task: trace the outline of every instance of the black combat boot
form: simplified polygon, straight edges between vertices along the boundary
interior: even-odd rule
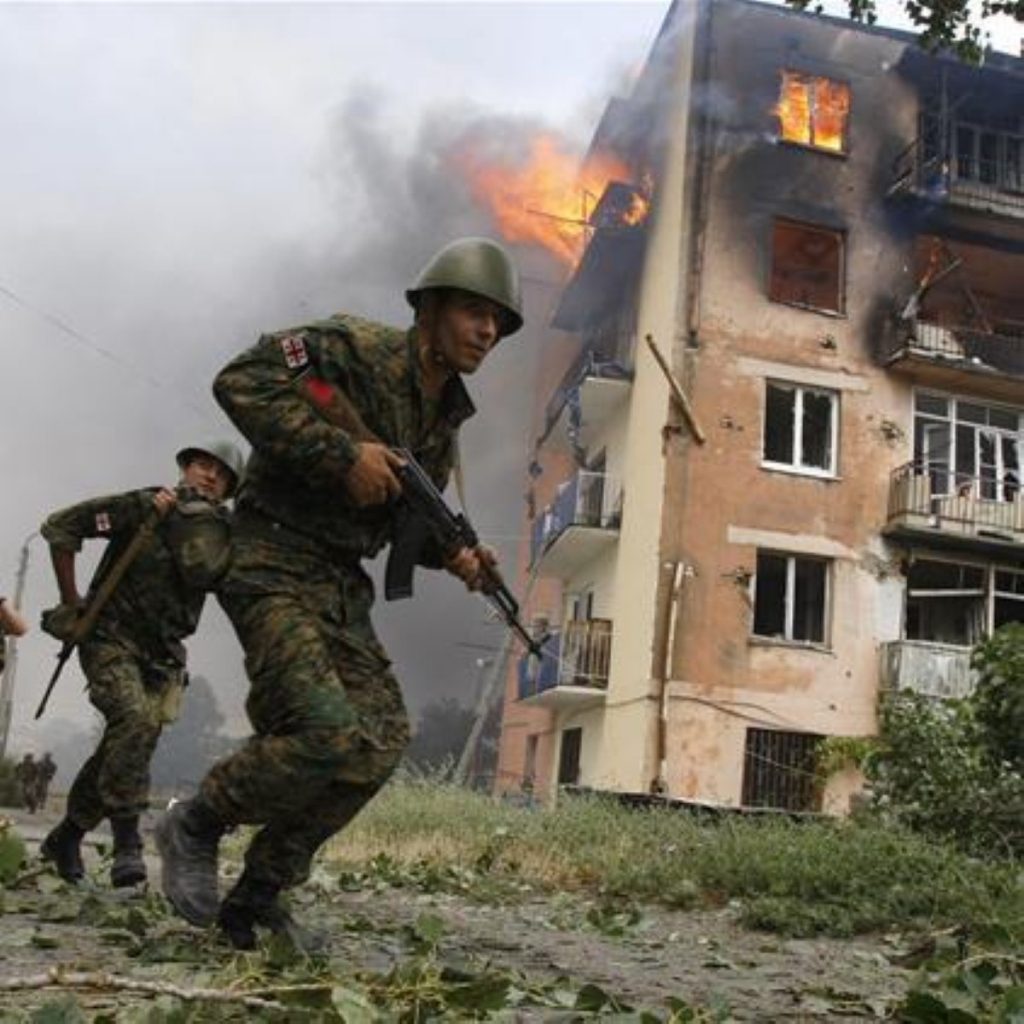
[[[213,923],[218,913],[217,864],[219,841],[227,826],[199,796],[189,801],[173,803],[157,824],[154,837],[162,860],[162,886],[164,894],[181,916],[194,925],[205,927]]]
[[[40,847],[40,854],[44,860],[52,861],[60,877],[71,884],[77,884],[84,876],[84,867],[81,856],[81,842],[86,832],[67,818],[64,818],[45,838]]]
[[[138,815],[111,817],[110,822],[113,835],[113,860],[110,872],[111,883],[115,887],[125,887],[137,885],[145,882],[147,878],[146,867],[142,856],[143,842],[138,829],[139,819]]]
[[[280,886],[259,880],[244,872],[222,904],[218,916],[218,924],[235,949],[252,950],[257,944],[256,927],[264,928],[272,934],[285,937],[297,951],[306,955],[315,955],[327,952],[328,941],[325,935],[306,928],[297,923],[280,899]]]

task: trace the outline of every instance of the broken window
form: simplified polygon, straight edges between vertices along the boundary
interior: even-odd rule
[[[813,472],[835,474],[838,397],[834,391],[813,388],[781,382],[769,381],[766,385],[765,419],[763,453],[764,463]]]
[[[1024,566],[1009,564],[993,565],[941,561],[937,559],[916,559],[907,572],[906,639],[972,647],[1004,624],[1024,621]]]
[[[1021,453],[1024,417],[1015,409],[918,392],[915,396],[915,464],[920,475],[929,474],[932,495],[954,495],[958,497],[1005,502],[1015,501],[1021,489]]]
[[[773,301],[822,311],[840,313],[843,309],[843,232],[777,218],[773,226],[771,275],[769,297]]]
[[[797,642],[825,644],[828,568],[828,561],[823,559],[759,551],[757,557],[757,569],[755,581],[754,636]]]
[[[773,111],[779,120],[780,135],[783,140],[835,153],[845,153],[847,149],[847,127],[850,103],[850,90],[847,84],[818,76],[813,76],[791,71],[782,71],[779,100]]]
[[[766,807],[796,811],[817,811],[820,790],[816,773],[817,748],[823,737],[815,734],[748,728],[746,734],[741,804],[745,807]]]
[[[911,564],[907,576],[906,639],[972,647],[984,637],[986,630],[987,587],[985,566],[918,559]]]

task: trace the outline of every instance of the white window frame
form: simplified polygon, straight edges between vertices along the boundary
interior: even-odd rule
[[[833,583],[832,579],[834,560],[826,557],[765,548],[757,550],[757,555],[775,556],[786,560],[786,577],[784,599],[784,635],[780,637],[756,633],[757,572],[752,581],[752,607],[755,613],[751,619],[751,637],[755,642],[780,644],[817,649],[831,650],[831,614]],[[798,559],[824,563],[824,590],[822,610],[822,641],[794,639],[793,630],[796,563]]]
[[[776,378],[766,378],[764,384],[761,450],[761,466],[768,470],[836,480],[839,448],[840,402],[840,392],[830,388],[824,388]],[[827,468],[804,465],[797,461],[802,457],[803,443],[803,413],[804,397],[806,393],[828,396],[831,400],[829,464]],[[782,462],[766,459],[765,454],[768,432],[768,389],[773,386],[794,390],[795,394],[793,436],[793,462]]]

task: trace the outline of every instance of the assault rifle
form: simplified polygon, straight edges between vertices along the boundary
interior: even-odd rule
[[[403,599],[412,595],[414,570],[425,544],[432,542],[437,543],[446,557],[451,557],[463,548],[478,549],[480,541],[465,515],[451,510],[430,478],[407,449],[395,448],[394,452],[405,464],[394,469],[402,488],[395,533],[385,571],[385,596],[387,600]],[[486,578],[483,594],[507,626],[517,634],[532,654],[543,658],[542,645],[545,638],[534,638],[519,619],[519,606],[497,569],[480,559]]]

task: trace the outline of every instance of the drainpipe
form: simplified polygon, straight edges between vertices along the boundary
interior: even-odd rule
[[[664,794],[668,792],[667,774],[668,680],[671,674],[672,641],[676,633],[684,579],[693,572],[684,562],[663,562],[663,571],[667,577],[671,572],[671,585],[662,588],[662,599],[658,610],[659,634],[658,647],[654,663],[655,689],[653,697],[657,710],[655,749],[656,774],[652,780],[650,789],[653,794]]]

